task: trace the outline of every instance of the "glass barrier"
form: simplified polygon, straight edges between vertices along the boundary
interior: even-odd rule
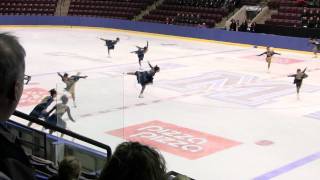
[[[50,77],[44,81],[41,78],[33,77],[33,81],[24,87],[24,91],[17,109],[19,111],[36,116],[47,122],[72,131],[79,134],[114,147],[123,141],[122,134],[122,130],[124,126],[124,90],[123,83],[124,77],[122,73],[110,75],[89,73],[86,79],[85,74],[69,73],[70,81],[65,84],[59,76]],[[65,136],[57,132],[52,132],[36,124],[20,119],[14,119],[23,124],[42,131],[82,144],[70,137]],[[57,96],[53,99],[51,104],[46,108],[47,104],[50,100],[50,90],[54,88],[57,92]],[[107,133],[115,129],[119,129],[117,138]]]

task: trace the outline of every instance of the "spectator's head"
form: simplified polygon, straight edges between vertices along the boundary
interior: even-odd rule
[[[25,64],[24,57],[25,59],[25,50],[18,41],[17,38],[7,33],[0,33],[0,120],[7,120],[11,116],[17,105],[19,101],[23,91],[24,80]]]
[[[111,179],[124,180],[130,179],[145,180],[167,180],[165,161],[161,154],[154,149],[148,146],[141,144],[137,142],[124,142],[117,146],[115,151],[106,164],[101,174],[100,180],[107,180]]]
[[[54,89],[51,89],[49,92],[51,97],[52,96],[54,99],[57,95],[57,91]]]
[[[76,158],[71,156],[67,156],[60,162],[59,166],[58,175],[59,179],[64,180],[78,180],[81,170],[81,163]]]

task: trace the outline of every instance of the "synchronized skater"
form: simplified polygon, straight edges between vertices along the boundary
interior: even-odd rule
[[[49,91],[50,95],[43,98],[39,104],[35,106],[35,107],[31,112],[29,115],[35,118],[45,118],[47,115],[46,109],[50,106],[56,97],[57,95],[57,91],[54,89],[52,89]],[[28,127],[29,127],[33,124],[31,121],[28,123]]]
[[[153,82],[153,78],[156,73],[160,71],[160,68],[156,65],[157,66],[152,66],[149,61],[148,63],[150,68],[152,68],[148,71],[143,71],[129,72],[126,74],[131,75],[135,75],[139,84],[140,84],[142,88],[141,89],[140,93],[138,97],[141,98],[143,98],[143,93],[146,87],[146,85],[152,84]]]
[[[111,40],[100,38],[99,39],[103,41],[105,41],[105,46],[107,46],[108,51],[108,55],[110,58],[110,50],[114,50],[115,46],[120,40],[121,39],[117,37],[116,40]]]
[[[78,73],[75,75],[70,76],[66,73],[63,74],[63,75],[58,72],[58,74],[61,78],[61,79],[66,85],[66,86],[65,90],[70,93],[73,100],[74,107],[76,107],[75,94],[75,86],[76,82],[80,80],[82,78],[84,79],[88,77],[89,76],[80,76],[80,73]]]
[[[299,100],[299,94],[303,79],[307,78],[309,76],[305,73],[306,69],[306,67],[302,72],[301,69],[297,69],[297,70],[296,74],[292,74],[287,76],[290,77],[294,77],[294,81],[293,82],[296,86],[297,97]]]
[[[66,124],[65,120],[62,119],[62,117],[67,111],[67,114],[70,120],[74,122],[75,122],[71,114],[69,106],[67,105],[68,101],[68,97],[66,95],[62,95],[64,96],[61,96],[61,103],[56,104],[47,114],[48,117],[45,121],[50,124],[66,129]],[[50,130],[49,133],[52,134],[54,130]],[[62,133],[61,138],[63,135]]]
[[[149,46],[148,40],[146,46],[143,47],[135,46],[139,49],[135,51],[130,52],[133,53],[137,54],[139,62],[140,69],[141,67],[141,61],[143,61],[145,53],[148,51],[148,44]]]
[[[317,58],[317,53],[320,52],[320,41],[315,38],[310,38],[309,42],[314,45],[314,48],[312,50],[314,54],[314,58]]]
[[[265,54],[266,54],[267,69],[269,72],[270,68],[272,59],[272,56],[276,54],[279,55],[281,54],[275,52],[269,47],[267,47],[265,52],[264,52],[261,54],[260,54],[256,56],[261,56]]]

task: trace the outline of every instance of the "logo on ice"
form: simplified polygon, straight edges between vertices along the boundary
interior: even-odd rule
[[[166,123],[159,121],[152,121],[146,123],[130,126],[123,129],[119,129],[107,132],[107,133],[118,137],[122,137],[127,140],[134,141],[138,141],[155,147],[161,150],[180,156],[184,157],[188,159],[195,159],[203,157],[208,155],[240,144],[240,143],[235,141],[216,136],[210,134],[197,131],[190,129],[177,126],[172,124]]]

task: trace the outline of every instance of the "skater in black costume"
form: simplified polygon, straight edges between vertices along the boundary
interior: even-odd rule
[[[320,50],[320,41],[315,38],[310,38],[309,42],[314,45],[314,48],[312,50],[314,54],[314,58],[317,58],[317,54]]]
[[[296,74],[288,75],[288,77],[294,77],[294,82],[292,83],[296,84],[296,89],[298,100],[299,98],[299,94],[303,79],[307,78],[309,76],[305,73],[306,69],[306,67],[302,72],[301,69],[297,69],[297,73]]]
[[[110,50],[114,50],[115,46],[120,40],[121,39],[117,37],[116,40],[109,40],[101,38],[98,39],[105,41],[105,45],[107,46],[108,50],[108,55],[110,58]]]
[[[280,54],[273,51],[273,49],[272,51],[270,47],[267,47],[265,52],[261,54],[260,54],[256,56],[261,56],[265,54],[266,54],[266,61],[268,65],[267,67],[268,71],[269,71],[271,64],[271,60],[273,55],[278,54],[276,55],[280,55]]]
[[[147,45],[144,47],[135,46],[139,49],[130,53],[134,53],[137,54],[139,62],[140,69],[141,67],[141,62],[144,58],[145,53],[148,51],[148,42],[147,40]]]
[[[46,110],[52,103],[57,95],[57,91],[54,89],[52,89],[49,91],[50,95],[43,98],[41,102],[33,109],[29,115],[35,118],[45,118],[47,114]],[[29,127],[34,123],[30,122],[28,123],[28,127]]]
[[[157,65],[154,67],[148,62],[149,65],[151,69],[148,71],[139,71],[126,73],[129,75],[135,75],[137,78],[138,83],[141,84],[142,88],[139,95],[139,98],[143,98],[143,93],[146,87],[146,85],[152,84],[153,82],[153,78],[156,73],[160,71],[160,69]]]

